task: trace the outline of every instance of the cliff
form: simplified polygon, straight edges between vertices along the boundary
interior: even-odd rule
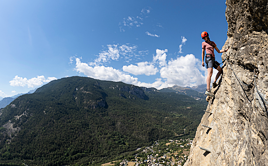
[[[229,48],[229,52],[222,54],[223,66],[223,74],[221,78],[218,82],[219,86],[214,89],[215,98],[210,100],[205,113],[197,130],[196,135],[191,148],[189,157],[185,165],[188,166],[204,166],[209,165],[214,166],[219,166],[223,165],[230,166],[263,166],[268,165],[268,150],[267,146],[268,130],[268,116],[267,112],[268,102],[268,54],[268,0],[226,0],[226,17],[228,24],[228,38],[223,48]]]

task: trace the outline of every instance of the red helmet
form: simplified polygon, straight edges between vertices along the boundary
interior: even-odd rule
[[[207,32],[205,31],[201,33],[201,37],[203,38],[207,36],[209,36]]]

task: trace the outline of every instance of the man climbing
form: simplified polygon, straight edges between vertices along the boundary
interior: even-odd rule
[[[202,42],[202,65],[204,68],[204,60],[205,50],[206,52],[206,60],[205,58],[206,66],[208,71],[207,80],[207,88],[205,93],[207,96],[214,97],[214,95],[210,90],[210,85],[211,79],[213,72],[213,67],[218,70],[218,72],[214,81],[212,85],[214,89],[217,85],[217,83],[216,82],[222,72],[222,68],[221,68],[219,63],[215,60],[214,48],[219,53],[227,52],[228,49],[223,50],[219,50],[214,42],[210,40],[209,35],[206,31],[205,31],[201,33],[201,37],[206,41]]]

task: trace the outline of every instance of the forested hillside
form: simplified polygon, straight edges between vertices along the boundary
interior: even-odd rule
[[[78,77],[69,77],[51,82],[38,89],[32,94],[27,94],[19,97],[1,111],[0,116],[0,160],[4,162],[22,161],[29,165],[39,164],[43,165],[86,164],[94,165],[105,162],[112,158],[119,158],[127,152],[132,151],[142,146],[146,146],[159,139],[180,138],[193,138],[195,134],[196,128],[207,105],[205,101],[198,101],[188,96],[174,93],[175,92],[160,92],[155,89],[140,88],[120,82],[101,81],[90,78]]]

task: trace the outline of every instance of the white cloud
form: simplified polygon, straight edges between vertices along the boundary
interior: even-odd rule
[[[148,13],[146,14],[150,13],[150,9],[147,9],[145,8],[141,10],[141,13]]]
[[[184,45],[187,40],[184,36],[180,37],[182,38],[182,45],[183,43]]]
[[[15,89],[14,91],[13,89],[12,93],[16,93]]]
[[[123,71],[116,69],[112,67],[107,67],[98,65],[90,66],[89,64],[81,62],[81,58],[76,58],[76,65],[75,70],[80,73],[82,73],[86,76],[101,80],[120,81],[130,84],[146,87],[152,87],[160,89],[177,85],[185,87],[186,86],[194,86],[206,83],[205,79],[207,74],[206,68],[201,66],[201,61],[194,56],[193,54],[189,54],[185,56],[181,56],[174,60],[172,59],[168,61],[166,59],[168,50],[166,49],[164,50],[156,49],[156,54],[153,58],[153,62],[141,62],[134,65],[123,66],[122,69]],[[125,73],[126,72],[136,75],[146,74],[147,76],[154,75],[160,70],[160,78],[157,78],[153,83],[143,82],[138,81],[138,78]],[[123,46],[122,47],[118,46],[119,50],[129,51],[133,49]],[[217,72],[214,72],[213,74],[214,78]],[[157,63],[158,67],[155,66]]]
[[[161,78],[155,79],[157,80],[153,83],[146,83],[138,81],[138,78],[131,76],[122,72],[111,67],[99,66],[93,66],[95,67],[90,66],[86,63],[80,62],[82,61],[78,58],[76,58],[76,66],[75,70],[80,73],[82,73],[89,77],[96,79],[114,81],[121,81],[125,83],[131,84],[139,86],[148,87],[153,87],[157,88],[162,87],[168,87],[166,83],[162,82]]]
[[[100,53],[98,57],[98,58],[94,61],[98,63],[99,62],[106,62],[111,59],[113,60],[117,60],[118,59],[120,55],[119,56],[119,51],[117,47],[117,45],[108,45],[108,51],[104,51]]]
[[[156,49],[156,56],[153,56],[153,62],[156,63],[154,62],[159,62],[159,66],[162,67],[162,66],[166,66],[166,56],[167,58],[166,52],[169,50],[165,49],[165,50]]]
[[[7,96],[4,92],[0,90],[0,97],[4,98],[5,97]]]
[[[136,75],[140,75],[144,74],[148,76],[151,75],[155,75],[158,71],[158,69],[153,66],[155,65],[148,63],[150,62],[139,62],[141,63],[137,63],[137,65],[132,65],[132,64],[128,66],[123,66],[123,71]]]
[[[122,45],[118,47],[121,49],[119,51],[121,52],[119,53],[125,56],[128,54],[130,54],[131,57],[134,53],[135,50],[136,52],[137,46],[130,46],[126,45]]]
[[[182,48],[183,44],[185,44],[187,40],[184,36],[181,36],[182,42],[179,46],[179,53],[182,53]]]
[[[162,28],[164,27],[159,23],[155,26]]]
[[[163,82],[161,78],[156,78],[156,81],[152,83],[147,83],[141,82],[136,86],[146,87],[150,88],[148,87],[153,87],[157,89],[161,89],[174,86],[174,84],[168,84],[167,82]]]
[[[73,58],[73,56],[69,58],[70,62],[68,63],[72,64],[74,56]]]
[[[24,78],[17,76],[16,75],[13,79],[13,80],[10,81],[10,85],[13,86],[22,86],[20,87],[28,86],[28,88],[30,88],[42,85],[42,84],[47,83],[53,80],[54,80],[58,79],[54,77],[48,77],[47,79],[43,76],[38,76],[30,79]]]
[[[184,87],[187,86],[193,86],[203,84],[205,83],[205,76],[200,72],[207,70],[201,66],[201,61],[198,59],[192,54],[189,54],[184,57],[183,56],[179,57],[175,60],[170,60],[167,65],[160,70],[161,77],[165,79],[167,84],[174,84],[179,85]]]
[[[159,35],[155,34],[151,34],[151,33],[147,31],[148,32],[144,32],[149,36],[156,37],[161,37]]]
[[[80,73],[82,73],[89,77],[91,77],[97,79],[115,81],[122,81],[126,83],[135,84],[139,83],[138,82],[138,79],[124,73],[111,67],[100,66],[96,66],[92,67],[85,63],[82,63],[79,58],[76,58],[76,66],[75,70]]]
[[[129,16],[127,20],[129,21],[133,21],[132,17]]]
[[[144,56],[149,54],[149,51],[147,50],[145,51],[138,51],[139,54],[135,56],[140,56],[138,55]]]
[[[138,16],[129,16],[125,18],[123,18],[123,21],[119,23],[120,32],[125,32],[124,26],[125,27],[130,27],[128,28],[135,27],[140,27],[145,23],[141,22],[145,20],[143,19],[149,16],[146,16],[150,13],[150,9],[142,9]]]
[[[74,59],[78,56],[76,55],[69,58],[69,64],[72,64]]]
[[[124,26],[125,27],[141,27],[139,26],[143,25],[143,21],[142,23],[143,18],[138,16],[134,17],[128,16],[127,18],[123,18],[123,21],[119,23],[119,27],[121,32],[123,32],[126,30],[122,27]]]
[[[211,79],[211,86],[212,84],[213,83],[218,72],[219,71],[213,68],[213,73]],[[205,74],[205,78],[207,78],[208,73],[206,68]]]
[[[121,45],[122,46],[117,45],[113,44],[115,45],[107,45],[108,50],[102,51],[103,52],[99,53],[98,58],[93,61],[95,62],[88,63],[92,66],[99,65],[102,63],[105,63],[110,61],[111,60],[117,60],[121,57],[119,56],[122,55],[127,59],[131,59],[129,58],[135,55],[136,57],[135,53],[137,46]],[[73,57],[71,58],[75,58],[77,57]]]
[[[179,45],[179,53],[182,53],[182,45],[183,44]]]

